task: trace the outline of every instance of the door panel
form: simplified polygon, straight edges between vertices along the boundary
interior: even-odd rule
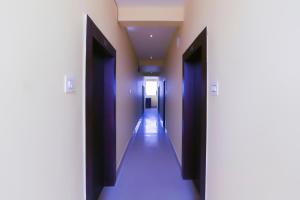
[[[109,186],[114,185],[116,177],[116,116],[115,104],[116,100],[115,87],[116,82],[115,77],[116,53],[114,49],[89,17],[87,19],[86,57],[86,138],[86,192],[87,200],[96,200],[104,186]]]
[[[205,199],[206,171],[206,139],[207,109],[207,37],[206,28],[196,39],[184,54],[183,57],[183,113],[182,152],[182,172],[183,178],[193,180],[199,191],[201,199]]]

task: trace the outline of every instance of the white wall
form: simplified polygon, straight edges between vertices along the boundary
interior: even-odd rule
[[[145,92],[145,98],[151,98],[151,104],[152,108],[157,108],[158,106],[158,98],[157,93],[158,95],[158,89],[156,95],[147,95],[146,91]],[[159,82],[158,83],[159,79],[158,77],[150,76],[145,76],[144,78],[144,82],[145,90],[146,90],[146,81],[157,81],[158,84]]]
[[[112,0],[89,0],[85,1],[75,0],[29,0],[27,1],[6,1],[0,3],[0,22],[1,26],[0,49],[0,89],[1,93],[0,104],[0,156],[1,160],[0,171],[0,199],[13,200],[21,199],[28,200],[80,200],[84,199],[84,129],[83,125],[84,107],[83,96],[84,58],[84,15],[88,13],[117,50],[117,162],[119,163],[138,117],[139,111],[135,104],[138,100],[138,95],[136,67],[137,61],[128,40],[126,32],[117,25],[117,8]],[[66,96],[63,91],[63,78],[65,74],[71,74],[75,76],[76,92]],[[134,92],[129,94],[129,88]]]
[[[300,129],[299,125],[300,105],[300,87],[298,75],[300,71],[299,49],[300,43],[299,8],[300,2],[292,0],[285,1],[257,0],[245,1],[231,0],[227,1],[213,0],[190,0],[187,5],[186,10],[185,22],[177,34],[180,39],[180,46],[176,48],[176,38],[174,38],[166,63],[165,74],[168,82],[167,95],[167,127],[178,157],[181,161],[181,121],[182,57],[183,53],[202,30],[208,26],[208,81],[218,80],[220,84],[220,96],[216,97],[208,96],[207,198],[211,200],[261,200],[300,199],[300,194],[298,190],[300,183],[300,162],[299,151]]]
[[[151,98],[151,107],[153,108],[157,108],[158,104],[158,97],[156,96],[149,95],[145,95],[145,98]]]

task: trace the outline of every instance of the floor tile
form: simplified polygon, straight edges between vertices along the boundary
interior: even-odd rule
[[[129,145],[120,170],[116,184],[114,187],[105,187],[100,195],[99,200],[198,200],[199,198],[192,181],[183,180],[181,176],[180,168],[168,137],[165,133],[158,118],[157,109],[146,109],[138,132]]]

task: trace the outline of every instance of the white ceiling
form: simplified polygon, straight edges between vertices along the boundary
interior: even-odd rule
[[[164,59],[165,55],[174,33],[177,29],[174,27],[127,27],[128,34],[137,55],[139,59],[149,59],[149,61],[151,56],[153,60],[155,60]],[[154,35],[151,39],[150,35]]]
[[[181,6],[183,5],[185,0],[116,0],[118,6]]]
[[[162,60],[165,58],[169,45],[174,34],[176,30],[176,27],[166,27],[158,26],[160,27],[137,26],[127,27],[126,26],[129,37],[134,48],[137,56],[139,60]],[[158,7],[165,6],[183,6],[186,0],[115,0],[119,7],[141,6],[160,6]],[[159,66],[148,65],[144,65],[142,70],[146,72],[155,72],[159,71]],[[154,37],[150,37],[151,34]]]

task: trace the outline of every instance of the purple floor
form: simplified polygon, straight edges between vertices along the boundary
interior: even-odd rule
[[[146,109],[144,116],[139,128],[138,132],[135,137],[129,145],[118,175],[117,181],[115,187],[105,187],[103,190],[99,200],[195,200],[199,199],[193,183],[182,179],[180,169],[173,150],[168,138],[159,122],[156,109]]]

